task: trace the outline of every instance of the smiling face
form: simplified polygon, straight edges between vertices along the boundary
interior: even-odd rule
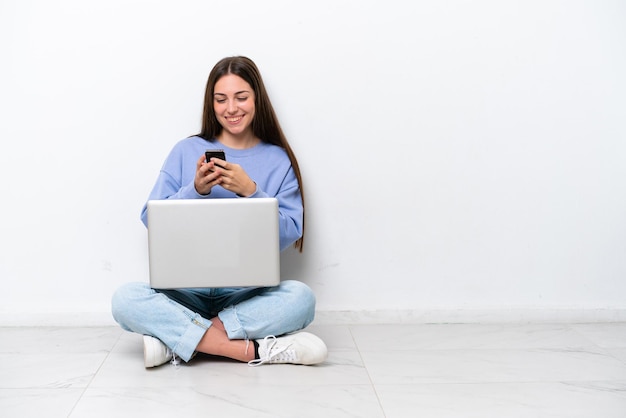
[[[255,94],[252,88],[245,80],[238,76],[233,74],[227,74],[220,78],[215,84],[213,98],[213,105],[216,118],[223,129],[219,139],[227,144],[235,141],[241,146],[249,145],[249,141],[253,140],[254,136],[251,125],[255,115]]]

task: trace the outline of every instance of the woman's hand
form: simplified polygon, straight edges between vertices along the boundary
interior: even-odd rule
[[[215,157],[207,163],[203,155],[198,161],[197,165],[196,176],[194,182],[197,191],[201,194],[209,194],[213,186],[220,185],[225,189],[243,197],[247,197],[253,194],[256,190],[256,184],[247,174],[239,164],[230,163]]]
[[[216,158],[210,159],[215,162],[214,169],[219,176],[218,180],[218,184],[227,190],[237,194],[242,197],[247,197],[256,192],[256,183],[253,181],[239,164],[230,163],[227,161]]]
[[[196,172],[194,180],[194,185],[197,192],[202,195],[206,195],[210,194],[212,187],[219,184],[220,174],[215,171],[216,165],[212,162],[207,162],[204,154],[197,162]]]

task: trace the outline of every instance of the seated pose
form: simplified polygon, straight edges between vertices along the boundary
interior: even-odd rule
[[[176,143],[165,162],[148,200],[177,199],[256,198],[273,197],[278,200],[281,251],[293,244],[301,251],[304,227],[304,207],[301,176],[296,158],[281,129],[256,65],[247,57],[229,57],[218,62],[211,72],[207,82],[201,133]],[[284,280],[277,286],[266,288],[204,288],[157,290],[144,283],[129,283],[119,288],[112,297],[112,315],[123,329],[144,335],[144,367],[155,367],[180,357],[187,363],[197,352],[226,357],[255,365],[271,363],[316,364],[326,360],[327,348],[321,339],[310,333],[298,331],[308,326],[314,318],[315,298],[310,288],[300,281]],[[225,149],[226,161],[215,157],[206,162],[205,150]],[[146,206],[140,216],[148,228]]]

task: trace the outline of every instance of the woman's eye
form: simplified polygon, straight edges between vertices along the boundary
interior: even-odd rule
[[[226,99],[215,99],[216,102],[222,104],[220,103],[225,103],[226,101]]]
[[[249,98],[247,97],[239,97],[236,99],[240,102],[244,102]]]

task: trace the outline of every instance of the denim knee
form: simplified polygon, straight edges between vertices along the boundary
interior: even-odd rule
[[[312,290],[309,286],[302,282],[294,280],[281,281],[281,286],[284,286],[288,291],[291,296],[289,302],[293,302],[293,307],[292,312],[300,314],[300,320],[303,328],[307,326],[314,320],[316,300],[315,296]]]
[[[154,291],[146,283],[136,282],[121,285],[114,293],[111,300],[111,308],[113,317],[118,324],[123,328],[128,330],[128,328],[125,324],[128,317],[134,310],[134,301],[143,296],[147,296]]]

